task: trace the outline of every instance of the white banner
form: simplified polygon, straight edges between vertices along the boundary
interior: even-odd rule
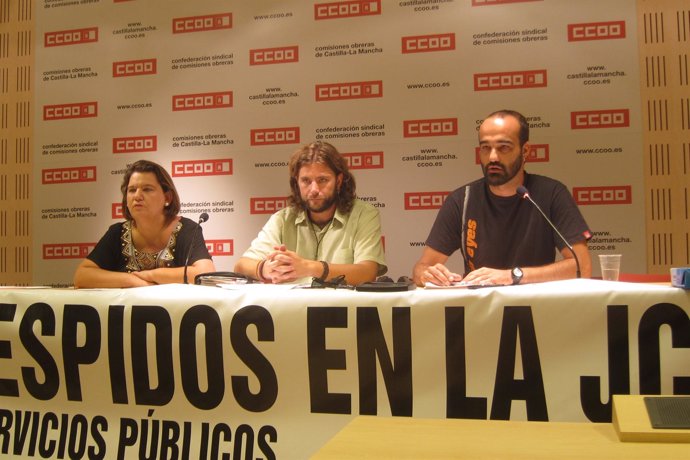
[[[273,210],[283,207],[289,191],[286,160],[299,145],[318,139],[331,142],[350,159],[360,197],[380,209],[388,266],[393,277],[410,274],[439,207],[448,192],[482,175],[476,156],[478,122],[487,114],[503,107],[519,110],[530,119],[533,148],[527,170],[559,179],[570,188],[595,236],[590,243],[593,252],[623,253],[623,272],[646,272],[643,180],[635,1],[450,0],[248,1],[41,0],[37,11],[36,92],[33,252],[34,283],[63,287],[71,284],[73,270],[112,223],[122,219],[119,188],[126,165],[142,157],[159,162],[171,172],[182,197],[183,214],[195,220],[202,211],[211,215],[203,230],[218,269],[229,271]],[[460,254],[451,257],[451,268],[461,269]]]
[[[40,458],[217,458],[222,453],[234,458],[307,458],[356,415],[563,421],[611,421],[611,394],[690,394],[690,299],[685,291],[671,287],[587,280],[570,281],[483,289],[423,289],[394,293],[369,293],[340,289],[291,289],[262,286],[231,290],[212,287],[173,285],[121,290],[0,289],[0,441],[2,457]]]

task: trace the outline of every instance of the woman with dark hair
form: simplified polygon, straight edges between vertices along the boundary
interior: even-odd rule
[[[291,195],[288,199],[288,206],[272,215],[250,247],[235,264],[235,271],[268,283],[302,283],[318,277],[325,281],[337,277],[343,277],[348,284],[354,285],[373,280],[387,271],[381,238],[380,219],[376,208],[356,198],[354,177],[349,171],[346,160],[332,145],[325,142],[316,142],[306,145],[294,152],[289,163],[289,168]]]
[[[78,288],[107,287],[131,287],[183,282],[185,259],[190,252],[187,278],[193,280],[196,274],[215,271],[215,267],[206,247],[201,229],[196,222],[178,215],[180,208],[180,199],[171,177],[163,167],[151,161],[139,160],[127,169],[121,185],[122,204],[126,220],[112,225],[87,257],[78,267],[74,276],[74,285]]]

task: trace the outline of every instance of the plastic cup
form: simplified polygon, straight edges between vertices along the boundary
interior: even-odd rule
[[[607,254],[605,255],[599,255],[602,279],[609,281],[618,281],[619,277],[621,259],[622,255],[618,254]]]

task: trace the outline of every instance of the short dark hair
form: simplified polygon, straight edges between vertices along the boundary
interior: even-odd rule
[[[289,168],[291,195],[288,199],[289,205],[296,208],[305,208],[306,206],[301,196],[298,181],[299,172],[303,165],[318,163],[323,164],[333,171],[336,176],[342,174],[342,182],[340,188],[336,190],[336,205],[339,210],[344,213],[349,213],[353,206],[356,195],[356,186],[354,177],[349,170],[346,160],[338,151],[334,146],[326,142],[317,141],[303,146],[294,152],[289,162]]]
[[[529,124],[526,118],[520,113],[514,110],[507,109],[503,109],[494,112],[488,115],[484,120],[494,117],[503,118],[507,116],[510,116],[516,119],[519,123],[520,128],[518,133],[519,137],[520,148],[522,148],[525,143],[529,141]]]
[[[180,199],[178,193],[170,175],[161,165],[148,160],[139,160],[127,167],[121,186],[123,212],[126,219],[131,220],[133,219],[127,206],[127,191],[130,179],[133,173],[137,172],[144,173],[153,173],[156,177],[158,182],[164,193],[170,192],[171,196],[171,200],[164,209],[164,214],[168,223],[179,214],[181,206]]]

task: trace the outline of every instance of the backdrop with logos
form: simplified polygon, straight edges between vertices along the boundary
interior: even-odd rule
[[[203,211],[211,215],[203,230],[218,269],[229,271],[272,212],[284,206],[288,189],[287,158],[298,146],[318,139],[332,143],[350,159],[359,197],[380,209],[387,262],[391,276],[409,275],[441,203],[450,191],[481,175],[476,152],[478,124],[486,114],[505,107],[521,111],[530,119],[532,148],[527,171],[556,177],[570,188],[593,232],[592,253],[623,253],[623,271],[645,272],[644,206],[635,3],[627,1],[458,0],[252,1],[39,0],[37,13],[36,88],[34,175],[34,283],[60,287],[70,285],[74,268],[112,223],[122,218],[119,187],[126,166],[141,157],[155,161],[169,169],[182,196],[182,214],[195,220]],[[451,267],[461,269],[460,254],[452,256]]]

